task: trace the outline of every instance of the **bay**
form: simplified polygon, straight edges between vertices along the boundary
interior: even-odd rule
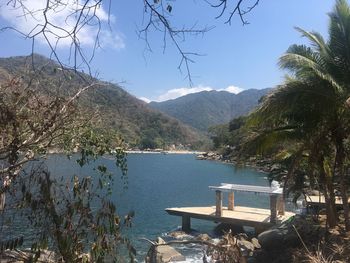
[[[204,206],[215,205],[215,192],[210,190],[208,186],[223,183],[245,184],[267,186],[266,174],[260,173],[252,169],[246,168],[237,169],[234,165],[214,161],[196,160],[194,154],[128,154],[128,175],[126,181],[119,178],[121,173],[115,166],[113,160],[107,157],[99,159],[98,163],[106,166],[117,174],[116,180],[113,188],[112,199],[117,207],[118,214],[122,216],[132,210],[136,212],[132,222],[132,227],[124,230],[138,252],[138,259],[142,260],[147,251],[149,244],[140,238],[154,239],[180,227],[182,218],[168,215],[164,209],[170,207],[195,206]],[[46,161],[50,171],[54,176],[81,175],[94,174],[92,165],[81,168],[75,163],[74,158],[68,160],[64,155],[50,155]],[[263,208],[269,208],[269,201],[267,196],[246,193],[236,193],[235,198],[235,204]],[[192,219],[192,229],[210,234],[216,223]],[[127,188],[122,186],[127,182]]]

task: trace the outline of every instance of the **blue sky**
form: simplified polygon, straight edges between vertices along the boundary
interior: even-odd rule
[[[189,65],[194,80],[191,88],[185,72],[181,73],[177,68],[180,62],[181,57],[172,43],[168,41],[164,52],[163,47],[163,35],[156,32],[150,32],[148,39],[153,52],[146,51],[146,42],[139,38],[137,32],[143,25],[143,5],[142,0],[130,0],[128,1],[111,1],[111,11],[112,17],[111,30],[104,26],[102,34],[102,48],[97,51],[91,65],[91,69],[102,79],[118,83],[126,90],[137,97],[143,97],[152,100],[162,100],[174,98],[192,91],[208,90],[212,89],[221,90],[228,90],[232,92],[252,88],[258,89],[275,86],[283,81],[283,77],[287,72],[282,71],[277,67],[278,58],[285,52],[289,45],[296,43],[306,43],[293,27],[298,26],[306,30],[316,30],[326,37],[328,22],[327,13],[332,10],[335,1],[321,0],[260,0],[259,4],[246,18],[251,24],[243,26],[238,17],[234,17],[231,26],[224,23],[227,15],[219,19],[214,18],[220,11],[209,7],[205,0],[183,0],[171,1],[173,8],[171,18],[172,23],[178,27],[185,25],[214,26],[212,30],[203,35],[186,37],[185,42],[180,42],[184,51],[200,53],[204,56],[193,57],[195,63]],[[4,31],[0,33],[0,56],[4,57],[20,55],[28,55],[31,51],[31,41],[25,39],[14,32]],[[0,26],[16,26],[27,30],[30,26],[30,21],[23,22],[6,4],[9,0],[0,0]],[[92,49],[90,32],[86,30],[82,36],[84,49],[88,52]],[[45,55],[50,54],[47,46],[38,39],[35,45],[35,52]],[[59,48],[59,53],[66,59],[68,46],[63,43]],[[107,7],[103,6],[100,11],[103,22],[106,22]],[[27,0],[35,6],[40,0]]]

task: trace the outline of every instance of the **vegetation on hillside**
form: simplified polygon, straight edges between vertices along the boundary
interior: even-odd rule
[[[144,103],[126,92],[117,85],[111,83],[100,81],[85,74],[73,71],[62,71],[58,64],[40,55],[34,55],[34,66],[38,69],[33,72],[32,57],[22,57],[0,58],[0,67],[3,76],[9,75],[16,76],[21,76],[24,81],[38,82],[37,88],[39,92],[51,97],[59,96],[68,97],[73,94],[87,83],[95,83],[94,89],[90,89],[80,95],[79,103],[83,108],[86,115],[93,115],[100,120],[99,127],[109,129],[115,129],[122,135],[128,147],[151,148],[166,148],[172,145],[185,145],[190,148],[206,147],[208,144],[208,139],[197,131],[180,123],[179,121],[150,108]]]
[[[157,109],[179,120],[188,125],[204,132],[208,132],[208,128],[212,126],[226,123],[233,118],[248,114],[251,111],[256,107],[260,98],[265,95],[271,89],[263,89],[259,90],[251,89],[243,91],[238,94],[235,94],[224,91],[205,91],[198,93],[191,94],[175,99],[162,102],[152,102],[149,104],[152,108]]]

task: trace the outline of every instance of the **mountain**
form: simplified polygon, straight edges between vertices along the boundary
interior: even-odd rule
[[[119,86],[112,83],[101,81],[81,72],[77,72],[70,70],[61,70],[61,67],[55,62],[45,57],[36,54],[31,56],[0,58],[0,82],[9,75],[14,76],[20,76],[26,82],[33,78],[32,84],[37,86],[38,92],[43,93],[48,96],[72,96],[78,89],[87,85],[87,83],[93,82],[98,84],[97,86],[84,92],[79,99],[79,103],[86,109],[86,113],[94,112],[98,112],[101,119],[103,127],[109,128],[113,128],[119,131],[126,141],[131,147],[152,148],[160,148],[175,144],[190,145],[194,148],[208,141],[206,137],[194,129],[173,118],[166,115],[157,110],[151,108],[144,102],[129,94]]]
[[[268,89],[251,89],[243,91],[237,94],[230,93],[225,91],[205,91],[186,95],[175,99],[162,102],[153,102],[149,103],[150,107],[157,109],[195,128],[206,132],[210,126],[212,126],[227,123],[234,118],[247,114],[257,106],[260,98],[268,93],[272,89],[266,88]]]

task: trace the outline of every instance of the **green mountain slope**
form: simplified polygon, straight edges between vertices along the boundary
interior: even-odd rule
[[[253,89],[246,90],[236,95],[225,91],[205,91],[188,95],[172,100],[161,102],[152,102],[149,104],[152,108],[157,109],[193,127],[206,132],[210,126],[212,126],[227,123],[234,118],[247,114],[256,107],[260,98],[268,93],[270,89],[263,89],[259,90]]]
[[[122,135],[131,147],[152,148],[164,147],[175,144],[190,145],[194,148],[196,148],[209,140],[194,129],[183,124],[177,120],[149,107],[147,104],[131,95],[115,84],[100,81],[82,73],[78,73],[71,71],[62,71],[58,64],[40,55],[33,55],[34,61],[31,57],[20,57],[0,58],[0,82],[9,75],[14,76],[21,76],[27,82],[33,78],[32,83],[38,86],[38,91],[49,96],[72,96],[78,89],[87,85],[87,81],[99,83],[96,87],[87,91],[80,97],[79,102],[86,110],[88,114],[97,112],[102,120],[101,124],[105,127],[117,129]]]

